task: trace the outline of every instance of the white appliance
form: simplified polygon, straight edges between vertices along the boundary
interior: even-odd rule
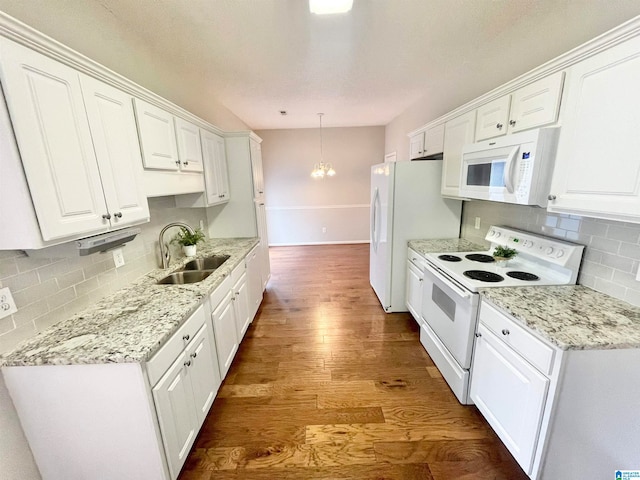
[[[549,193],[559,132],[559,127],[537,129],[471,144],[463,147],[461,174],[461,197],[526,205],[535,205],[546,207]]]
[[[478,288],[556,285],[571,285],[576,283],[584,247],[570,243],[508,228],[492,226],[484,238],[492,243],[489,251],[477,252],[427,254],[424,273],[421,315],[424,321],[421,327],[421,342],[460,402],[464,404],[473,404],[469,396],[469,379],[479,303]],[[490,255],[498,245],[517,249],[518,254],[505,265],[501,265]]]
[[[405,298],[407,242],[411,239],[429,239],[458,237],[460,226],[461,201],[441,198],[440,191],[442,161],[405,161],[374,165],[371,169],[370,282],[386,312],[407,311]]]

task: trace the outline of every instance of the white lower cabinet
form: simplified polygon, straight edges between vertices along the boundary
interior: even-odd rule
[[[412,249],[408,249],[408,251],[406,285],[406,305],[409,311],[420,326],[422,323],[422,317],[420,313],[422,305],[422,298],[423,268],[421,264],[425,260],[421,256]]]
[[[238,342],[241,342],[251,322],[252,316],[250,317],[248,287],[248,280],[246,265],[244,261],[236,267],[232,273],[232,278],[233,286],[232,288],[234,312],[236,323],[236,330]]]
[[[263,299],[262,272],[260,245],[256,245],[246,257],[248,298],[249,313],[252,320],[255,316]]]
[[[211,316],[214,330],[217,355],[221,378],[225,377],[230,367],[239,345],[236,326],[236,317],[234,305],[235,299],[232,289],[231,277],[227,277],[220,287],[211,295],[210,300],[212,308],[212,312]]]

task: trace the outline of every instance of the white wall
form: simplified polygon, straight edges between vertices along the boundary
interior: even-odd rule
[[[384,161],[384,127],[358,127],[354,128],[322,128],[324,161],[331,163],[338,174],[331,178],[315,179],[310,176],[314,164],[320,162],[320,141],[319,128],[309,129],[266,130],[256,132],[263,139],[262,150],[265,185],[265,199],[270,245],[285,245],[368,242],[369,234],[370,166]]]

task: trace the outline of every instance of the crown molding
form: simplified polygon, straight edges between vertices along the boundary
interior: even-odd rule
[[[640,35],[640,16],[636,16],[630,20],[539,66],[494,89],[408,133],[407,136],[411,137],[473,110],[483,105],[515,91],[527,85],[559,71],[565,70],[571,66],[636,36]]]
[[[224,136],[227,132],[143,87],[78,52],[16,19],[0,11],[0,36],[29,48],[107,84],[111,85],[135,97],[157,106],[202,128]]]

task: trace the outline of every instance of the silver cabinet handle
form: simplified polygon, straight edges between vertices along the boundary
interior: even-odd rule
[[[107,213],[108,214],[103,214],[102,217],[104,220],[110,220],[111,218],[111,214]]]
[[[195,359],[197,356],[197,352],[193,352],[190,356],[191,358]]]
[[[554,199],[555,201],[557,197],[555,196],[557,195],[548,195],[548,200],[553,201]]]
[[[504,329],[500,332],[504,335],[505,335],[505,336],[510,334],[509,330],[508,329]]]
[[[474,334],[476,335],[475,336],[478,338],[482,336],[482,334],[478,332]]]
[[[509,123],[511,126],[515,126],[516,125],[516,121],[514,120],[510,120]]]
[[[179,160],[175,161],[176,165],[178,165],[178,166],[182,163],[180,162],[182,161]]]
[[[503,128],[503,124],[499,123],[497,123],[496,127],[497,129],[501,129]]]
[[[116,212],[115,214],[114,212],[114,217],[118,218],[122,218],[122,213],[120,212]]]
[[[425,279],[421,278],[420,277],[419,282],[423,282],[424,280]]]
[[[190,361],[192,360],[187,360],[189,361],[184,362],[184,366],[186,367],[190,367],[192,362]]]
[[[184,165],[187,166],[188,165],[188,161],[183,162]]]
[[[261,189],[258,193],[262,194],[263,192]]]
[[[190,335],[188,334],[187,334],[183,336],[183,340],[188,341],[190,339]]]

